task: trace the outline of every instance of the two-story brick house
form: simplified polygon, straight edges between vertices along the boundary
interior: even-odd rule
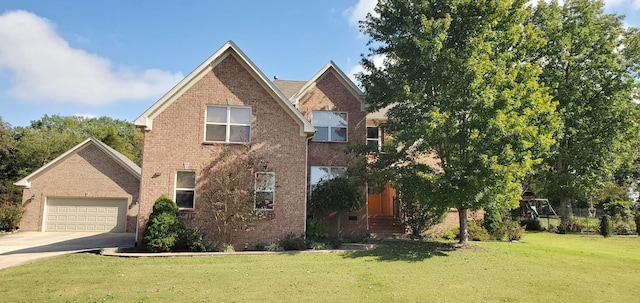
[[[65,155],[18,183],[26,187],[24,194],[28,212],[21,227],[28,230],[55,230],[44,225],[58,226],[64,231],[90,228],[83,222],[77,221],[53,224],[52,218],[74,218],[78,216],[51,215],[58,200],[71,205],[61,210],[101,207],[113,214],[113,224],[104,231],[135,231],[137,226],[139,240],[155,201],[160,195],[167,195],[177,203],[188,226],[199,226],[210,235],[216,233],[206,216],[201,216],[203,205],[199,187],[203,182],[202,171],[225,150],[246,150],[249,145],[257,156],[269,161],[269,168],[260,175],[271,180],[270,186],[261,189],[261,194],[267,196],[269,204],[257,200],[255,207],[268,213],[265,220],[258,221],[251,232],[240,232],[234,237],[236,244],[273,243],[289,234],[303,235],[308,214],[307,200],[313,187],[321,180],[345,174],[349,159],[345,151],[350,144],[364,144],[368,142],[367,118],[362,93],[334,63],[330,62],[308,81],[270,81],[233,42],[228,42],[156,102],[133,123],[144,133],[143,161],[141,169],[100,142],[91,139],[72,149],[68,154],[96,149],[96,157],[86,157],[86,169],[79,170],[78,165],[68,166],[74,158]],[[371,231],[370,213],[366,205],[361,210],[341,215],[340,229],[329,230],[336,235],[362,234]],[[41,179],[53,166],[64,169],[63,174],[80,177],[82,182],[76,181],[55,191],[27,181]],[[121,174],[96,173],[94,168],[106,160],[124,164],[111,167],[123,170]],[[103,193],[99,189],[111,183],[137,189],[124,194],[118,194],[113,190]],[[102,180],[106,176],[118,176],[97,183],[84,180]],[[321,219],[335,222],[335,214]],[[129,177],[128,171],[134,171],[133,178]],[[132,179],[125,183],[123,178]]]

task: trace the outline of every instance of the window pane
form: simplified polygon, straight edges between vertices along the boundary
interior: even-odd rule
[[[331,128],[332,133],[331,136],[331,141],[346,142],[347,140],[347,128],[341,128],[333,127],[335,128]]]
[[[311,169],[310,184],[314,185],[318,183],[322,180],[326,180],[331,178],[331,174],[330,169],[329,167],[324,167],[312,166]]]
[[[329,140],[328,135],[328,127],[317,127],[316,125],[316,131],[313,137],[313,140],[316,141],[327,141]]]
[[[347,114],[345,113],[332,113],[331,119],[330,126],[336,126],[345,127],[348,125],[347,120]]]
[[[258,191],[273,191],[275,188],[275,174],[271,172],[258,172],[260,173],[256,173],[256,186],[255,190]]]
[[[260,209],[273,209],[274,201],[273,192],[256,192],[256,201],[255,208]]]
[[[315,126],[328,126],[329,124],[329,120],[331,116],[331,113],[329,112],[317,111],[313,111],[312,114],[312,124]]]
[[[207,108],[207,115],[206,122],[217,123],[226,123],[227,117],[227,107],[209,106]]]
[[[229,142],[249,142],[250,140],[250,126],[230,126],[230,137]]]
[[[208,141],[220,141],[224,142],[226,137],[226,126],[224,125],[206,125],[206,129],[205,140]]]
[[[231,116],[230,120],[231,123],[244,124],[250,125],[251,123],[251,109],[249,108],[236,108],[232,107],[231,110]]]
[[[368,139],[367,141],[367,145],[373,150],[378,150],[379,148],[379,143],[378,139]]]
[[[189,171],[178,171],[177,174],[176,188],[195,188],[195,172]]]
[[[375,139],[379,138],[379,134],[378,129],[377,127],[367,127],[367,138],[371,139]]]
[[[190,190],[176,190],[176,204],[177,204],[179,208],[194,208],[194,191]]]

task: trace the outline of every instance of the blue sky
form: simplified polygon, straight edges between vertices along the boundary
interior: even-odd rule
[[[14,126],[24,126],[46,114],[104,116],[133,121],[176,83],[193,70],[228,40],[233,40],[267,76],[288,80],[308,80],[331,59],[346,73],[351,74],[359,70],[360,55],[367,52],[367,38],[358,32],[357,22],[373,9],[376,0],[274,0],[200,1],[120,0],[100,1],[78,0],[53,1],[43,0],[1,0],[0,5],[0,118]],[[606,11],[627,14],[625,21],[629,26],[640,26],[640,0],[606,0]]]

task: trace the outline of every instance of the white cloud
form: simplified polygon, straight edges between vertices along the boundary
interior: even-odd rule
[[[640,0],[604,0],[605,7],[606,6],[612,8],[622,8],[632,10],[639,10],[640,8]]]
[[[15,97],[22,100],[91,105],[105,105],[121,100],[140,100],[159,97],[184,77],[181,73],[172,73],[155,69],[136,71],[129,68],[116,67],[107,59],[70,46],[65,40],[58,35],[53,24],[45,19],[26,11],[11,11],[0,15],[0,70],[8,71],[12,82],[9,93]]]
[[[90,119],[97,118],[97,115],[89,113],[77,113],[73,116],[80,117],[86,119]]]
[[[355,78],[355,75],[365,71],[362,65],[358,64],[360,65],[353,66],[350,68],[347,74],[353,82],[359,85],[359,81]],[[373,62],[376,67],[380,68],[384,66],[384,61],[387,57],[384,55],[376,55],[371,58]]]
[[[347,17],[350,25],[354,26],[358,26],[360,21],[365,20],[368,13],[375,14],[374,9],[378,1],[379,0],[358,0],[358,3],[356,5],[348,7],[343,13],[343,16]]]

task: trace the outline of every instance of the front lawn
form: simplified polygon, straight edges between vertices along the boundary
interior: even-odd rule
[[[640,238],[636,236],[603,238],[598,236],[562,235],[546,233],[527,233],[520,243],[498,242],[473,242],[475,248],[452,250],[448,244],[417,242],[398,242],[369,251],[340,254],[335,253],[173,258],[120,258],[83,254],[71,255],[25,265],[0,271],[0,299],[5,302],[483,302],[637,302],[640,296]]]

